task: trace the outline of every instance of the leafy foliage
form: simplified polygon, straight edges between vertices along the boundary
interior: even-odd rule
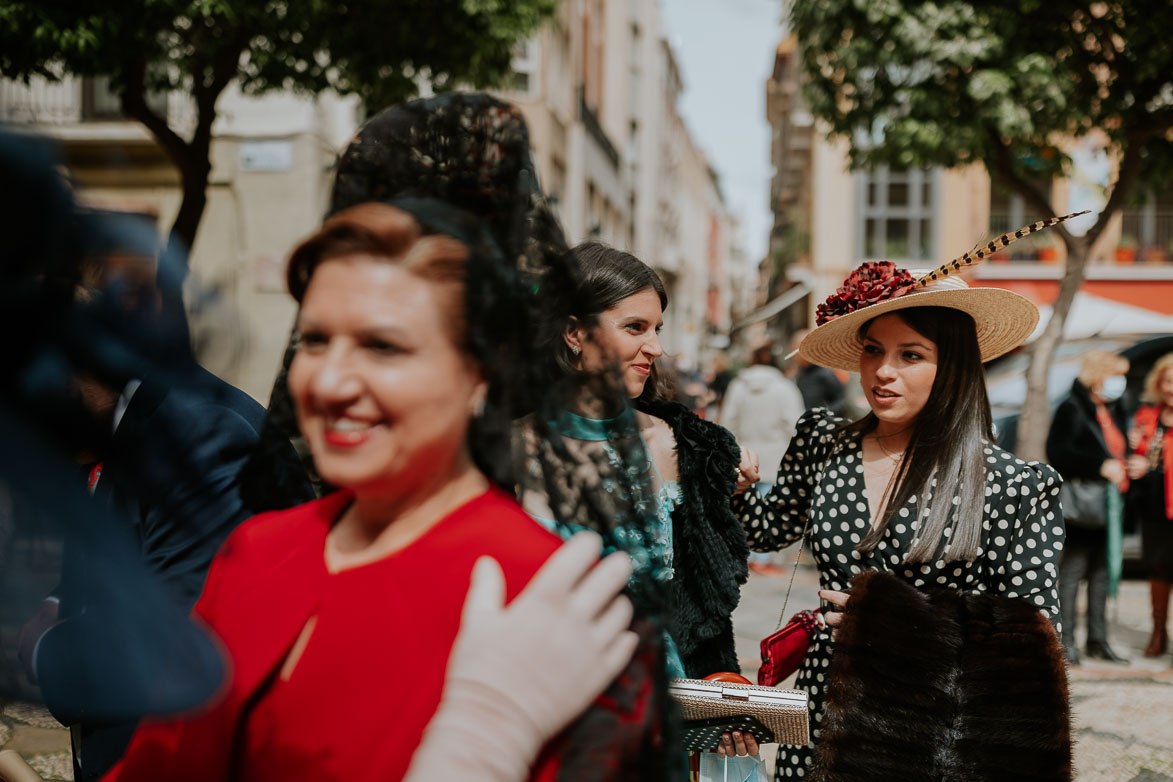
[[[193,243],[205,206],[212,127],[217,98],[234,78],[247,95],[284,88],[311,94],[331,88],[343,94],[357,94],[370,110],[413,97],[425,81],[438,93],[461,85],[498,86],[509,74],[514,47],[554,11],[558,0],[125,0],[101,4],[88,0],[0,0],[0,76],[26,80],[35,75],[56,79],[68,74],[108,77],[126,115],[146,125],[181,172],[184,194],[171,236],[187,247]],[[182,136],[146,103],[147,94],[167,91],[187,93],[195,100],[195,128]]]
[[[116,90],[129,84],[136,70],[145,68],[147,89],[194,92],[228,68],[247,94],[289,88],[315,93],[328,88],[359,95],[371,109],[414,96],[420,76],[427,76],[438,92],[459,84],[494,85],[508,75],[514,43],[531,33],[555,8],[556,0],[211,0],[122,0],[115,4],[0,0],[0,73],[11,78],[37,74],[54,77],[70,72],[82,75],[109,75]]]
[[[1018,453],[1028,458],[1043,458],[1049,412],[1046,393],[1048,370],[1074,297],[1082,282],[1091,246],[1140,185],[1169,181],[1173,168],[1173,50],[1166,33],[1173,23],[1173,6],[1166,0],[970,0],[794,0],[790,17],[801,48],[807,98],[813,111],[835,134],[849,139],[851,164],[858,169],[885,164],[898,169],[984,163],[992,178],[1021,195],[1032,212],[1055,215],[1046,183],[1056,175],[1072,173],[1065,148],[1072,139],[1098,134],[1118,168],[1106,205],[1084,236],[1075,236],[1060,227],[1055,230],[1067,248],[1067,265],[1050,321],[1033,348],[1027,375],[1028,392],[1019,423]]]
[[[836,132],[850,137],[853,166],[885,164],[900,168],[917,165],[946,166],[983,161],[993,173],[1023,180],[1061,174],[1069,163],[1062,146],[1063,138],[1102,130],[1115,150],[1162,139],[1173,125],[1173,51],[1166,32],[1173,21],[1173,7],[1165,0],[1121,0],[1087,3],[1004,0],[920,2],[915,0],[795,0],[791,21],[801,42],[810,108]],[[1146,157],[1165,157],[1167,145],[1152,145]]]

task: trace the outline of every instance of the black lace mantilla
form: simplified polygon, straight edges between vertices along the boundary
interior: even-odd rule
[[[491,382],[485,412],[474,421],[469,441],[478,466],[499,485],[513,493],[526,466],[513,447],[514,422],[527,416],[542,459],[540,482],[545,488],[559,529],[587,528],[599,531],[608,545],[622,549],[611,534],[620,518],[627,526],[642,524],[640,501],[649,495],[646,452],[630,437],[618,437],[614,451],[622,455],[618,466],[592,457],[579,459],[546,424],[550,413],[577,393],[552,365],[552,336],[544,326],[552,313],[571,313],[580,273],[538,183],[524,120],[517,108],[484,94],[455,93],[410,102],[384,110],[364,124],[338,162],[331,204],[331,214],[365,202],[385,202],[411,212],[428,229],[447,233],[435,216],[455,209],[480,221],[496,252],[480,252],[471,247],[465,301],[470,351],[484,366]],[[658,628],[645,622],[640,653],[604,698],[619,709],[594,706],[568,733],[560,779],[665,779],[676,770],[666,736],[663,660]],[[294,353],[292,339],[272,394],[264,441],[298,440],[297,425],[285,378]],[[655,588],[636,586],[640,603],[649,608]],[[623,704],[642,703],[643,714],[632,715]],[[627,400],[616,397],[610,406],[624,406]]]

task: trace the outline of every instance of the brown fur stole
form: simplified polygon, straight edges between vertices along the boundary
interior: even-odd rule
[[[838,630],[827,680],[824,718],[811,778],[820,782],[891,781],[907,782],[996,780],[1000,782],[1066,780],[1072,779],[1070,717],[1063,653],[1051,623],[1034,607],[1022,600],[948,590],[921,591],[888,573],[866,572],[854,578],[843,623]]]

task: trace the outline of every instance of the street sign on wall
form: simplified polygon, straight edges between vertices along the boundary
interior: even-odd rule
[[[240,160],[240,171],[245,172],[284,172],[290,170],[292,163],[292,142],[285,140],[242,141],[239,148]]]

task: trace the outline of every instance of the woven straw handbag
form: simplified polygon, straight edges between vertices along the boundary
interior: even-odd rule
[[[684,720],[688,721],[747,715],[754,717],[774,733],[774,741],[784,744],[805,745],[809,744],[809,697],[806,692],[753,685],[692,679],[673,679],[669,686],[669,694],[680,706]]]

